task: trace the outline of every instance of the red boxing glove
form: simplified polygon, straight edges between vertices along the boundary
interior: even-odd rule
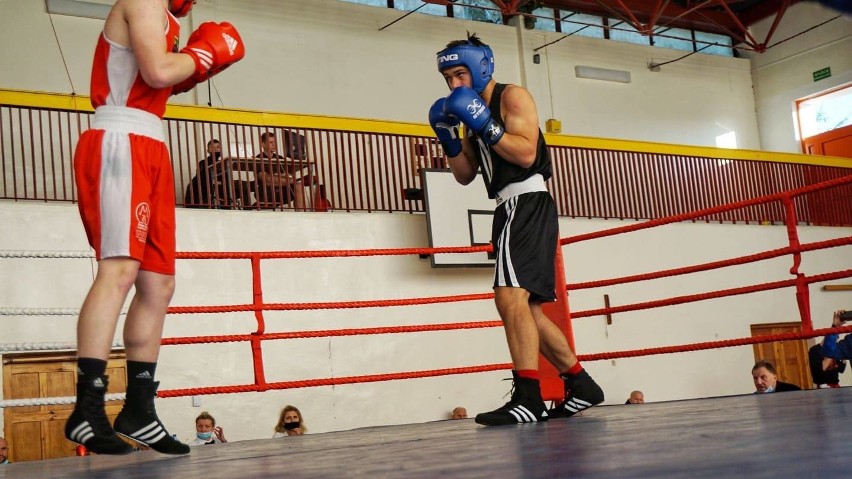
[[[187,79],[177,85],[173,89],[173,93],[179,93],[190,89],[196,84],[206,80],[244,57],[245,49],[242,40],[234,26],[227,22],[217,24],[213,22],[204,22],[191,35],[186,46],[180,52],[190,55],[195,62],[196,66],[195,72]]]

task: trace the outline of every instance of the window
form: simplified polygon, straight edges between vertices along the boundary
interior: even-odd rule
[[[524,21],[528,28],[533,28],[537,30],[551,31],[552,32],[556,31],[556,22],[554,16],[554,8],[537,8],[531,12],[531,16],[524,17]]]
[[[568,12],[564,12],[561,19],[561,27],[563,33],[597,38],[604,38],[603,21],[602,17],[577,13]]]
[[[491,1],[485,0],[467,0],[465,5],[453,5],[453,16],[456,18],[475,21],[480,21],[489,23],[502,24],[502,13]]]
[[[731,57],[733,56],[732,42],[731,37],[724,35],[695,31],[696,49],[701,51],[701,53],[708,54]],[[717,44],[711,46],[707,47],[708,44]]]
[[[436,4],[426,3],[420,0],[394,0],[393,3],[394,8],[398,10],[411,11],[419,8],[416,13],[422,13],[439,16],[446,16],[447,12],[446,6]]]
[[[734,56],[731,36],[694,31],[686,29],[661,27],[651,36],[641,34],[628,23],[617,19],[606,19],[609,26],[609,39],[623,42],[667,48],[730,57]],[[597,38],[606,38],[605,31],[604,17],[544,7],[540,7],[532,11],[530,15],[524,17],[526,27],[546,31],[560,31],[567,35],[576,35]],[[452,4],[452,17],[462,19],[503,25],[503,15],[499,7],[491,0],[465,0]],[[340,0],[345,2],[410,11],[438,16],[447,16],[447,7],[418,0]]]
[[[372,6],[387,7],[387,0],[340,0],[342,1],[352,3],[367,5]]]
[[[695,48],[692,39],[692,31],[690,30],[675,28],[663,28],[655,31],[652,38],[654,46],[663,48],[667,48],[692,52]]]
[[[609,31],[609,36],[611,40],[637,44],[642,45],[650,45],[650,41],[649,37],[641,34],[633,27],[627,23],[613,19],[609,19],[609,23],[611,27]]]
[[[801,138],[806,138],[852,124],[852,85],[815,97],[797,102]]]

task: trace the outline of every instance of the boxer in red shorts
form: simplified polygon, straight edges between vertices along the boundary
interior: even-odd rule
[[[178,50],[180,24],[176,18],[186,15],[196,2],[192,0],[117,0],[109,13],[95,50],[90,93],[95,112],[92,128],[81,135],[73,160],[81,217],[91,246],[96,252],[98,268],[95,280],[82,306],[77,326],[78,358],[77,402],[64,430],[67,438],[99,454],[125,454],[133,450],[118,434],[167,454],[187,454],[190,448],[172,437],[159,419],[153,406],[158,384],[154,379],[165,315],[174,290],[175,254],[175,206],[173,176],[162,124],[167,100],[173,94],[184,92],[243,58],[245,52],[242,40],[232,24],[205,22],[192,34],[185,48]],[[111,426],[103,409],[108,382],[106,367],[120,311],[129,292],[135,285],[135,294],[128,309],[123,334],[127,359],[127,395],[123,409]]]

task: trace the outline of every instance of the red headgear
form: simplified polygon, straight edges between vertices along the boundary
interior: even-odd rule
[[[183,17],[187,15],[192,8],[196,0],[169,0],[169,11],[176,17]]]

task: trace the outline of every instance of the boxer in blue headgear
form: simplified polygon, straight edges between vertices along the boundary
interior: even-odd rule
[[[466,44],[448,47],[437,53],[437,64],[439,72],[443,72],[446,69],[460,65],[467,68],[472,78],[472,89],[481,95],[488,84],[491,81],[494,70],[494,59],[493,54],[489,46],[477,41],[478,45],[474,43],[469,39]],[[475,35],[471,38],[476,39]]]
[[[452,41],[437,56],[438,69],[452,91],[447,97],[438,99],[429,110],[429,121],[442,146],[455,180],[462,185],[470,184],[481,171],[489,197],[497,200],[491,238],[497,260],[493,285],[497,309],[502,319],[513,365],[514,388],[509,402],[494,411],[478,414],[475,419],[477,423],[490,426],[537,422],[556,417],[568,417],[604,401],[604,393],[580,364],[561,330],[543,312],[541,303],[555,301],[555,274],[553,266],[558,243],[558,219],[554,202],[545,185],[552,173],[551,160],[540,128],[536,104],[528,90],[518,85],[498,83],[492,78],[494,59],[490,48],[472,34],[465,40]],[[565,398],[554,408],[547,411],[541,396],[538,372],[538,359],[540,351],[561,374],[564,381]],[[464,124],[465,136],[459,136],[459,127]]]

